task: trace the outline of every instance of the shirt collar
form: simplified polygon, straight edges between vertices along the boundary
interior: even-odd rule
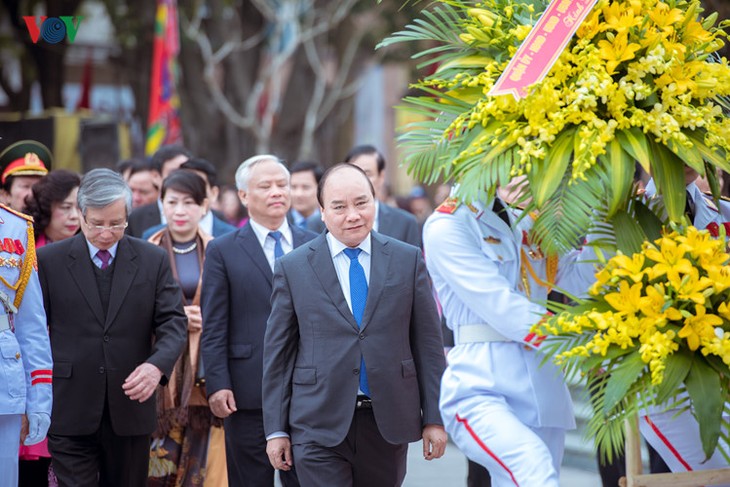
[[[333,236],[331,232],[327,232],[326,237],[331,254],[333,258],[342,253],[345,248],[350,248],[338,240]],[[369,232],[366,238],[355,248],[360,248],[364,252],[369,255],[371,255],[372,244],[371,239],[371,235]]]
[[[269,229],[257,222],[252,217],[248,220],[259,242],[263,249],[266,238],[272,230]],[[276,230],[281,232],[285,241],[293,245],[293,241],[291,229],[286,218],[284,218],[282,224]]]
[[[89,252],[92,259],[96,256],[97,252],[101,249],[99,249],[89,242],[87,238],[86,241]],[[112,247],[108,249],[113,259],[116,257],[116,253],[118,248],[119,241],[117,241]]]

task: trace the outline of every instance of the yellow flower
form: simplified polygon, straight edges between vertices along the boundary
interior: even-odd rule
[[[615,276],[629,277],[635,282],[640,282],[644,275],[643,267],[645,260],[645,255],[638,253],[631,256],[620,254],[613,257],[610,262],[615,266],[611,274]]]
[[[709,342],[715,337],[714,326],[721,325],[723,322],[719,316],[712,314],[707,314],[704,306],[697,304],[695,307],[696,314],[685,319],[684,327],[678,332],[678,336],[686,339],[688,346],[692,351],[696,351],[699,347],[702,339]]]
[[[665,293],[664,285],[661,283],[651,286],[646,286],[646,297],[642,302],[641,310],[647,317],[654,318],[657,324],[662,322],[667,319],[674,321],[682,320],[682,315],[675,307],[670,306],[665,309],[668,299]]]
[[[709,231],[705,230],[701,231],[690,225],[686,230],[686,235],[677,235],[676,240],[680,242],[683,250],[690,253],[695,258],[705,254],[712,254],[717,248],[722,249],[722,243],[712,237]],[[686,64],[694,66],[698,71],[701,67],[701,63],[693,62]]]
[[[599,19],[600,11],[596,11],[592,14],[581,24],[576,33],[577,37],[585,39],[591,39],[600,32],[600,28]]]
[[[628,33],[624,31],[615,36],[612,42],[606,40],[602,40],[598,42],[599,52],[599,56],[606,61],[606,72],[611,75],[614,74],[617,67],[621,62],[630,60],[635,57],[635,53],[642,47],[638,44],[628,42]]]
[[[681,9],[671,8],[666,4],[662,2],[659,2],[653,9],[649,10],[648,15],[658,28],[665,31],[674,31],[674,24],[681,22],[685,18]]]
[[[691,262],[685,258],[685,252],[673,239],[666,237],[659,240],[660,246],[658,250],[653,244],[648,244],[645,249],[644,253],[648,259],[652,260],[657,263],[646,270],[650,279],[655,279],[667,273],[670,281],[679,281],[678,273],[688,274],[693,268]]]
[[[632,286],[631,287],[627,281],[623,280],[619,284],[619,292],[615,293],[610,293],[605,296],[605,299],[613,308],[621,313],[632,315],[637,313],[641,308],[643,304],[641,293],[642,289],[642,283],[637,283]]]
[[[716,355],[722,358],[723,362],[727,365],[730,365],[730,332],[724,332],[722,338],[716,336],[708,343],[704,345],[701,351],[706,356],[712,354]]]
[[[649,365],[653,385],[659,385],[663,380],[663,372],[665,368],[666,357],[678,350],[679,346],[674,340],[674,332],[670,330],[665,333],[656,331],[647,336],[639,349],[642,360]]]
[[[676,290],[678,300],[692,301],[698,305],[704,305],[706,300],[705,290],[711,287],[713,284],[712,280],[704,276],[700,277],[698,268],[692,267],[688,273],[681,278],[674,276],[668,278],[669,284]],[[708,295],[714,293],[711,290]]]
[[[707,276],[712,282],[715,293],[719,293],[722,292],[730,287],[730,266],[712,266],[707,269]]]
[[[704,43],[712,41],[714,37],[711,33],[704,29],[704,27],[698,21],[690,21],[686,26],[684,30],[683,41],[685,44]]]
[[[640,25],[643,19],[635,16],[633,9],[627,9],[624,4],[615,1],[602,10],[605,24],[602,26],[602,30],[612,29],[620,33],[625,31],[634,26]]]
[[[717,310],[720,315],[721,316],[727,320],[730,321],[730,309],[727,305],[726,302],[722,302],[718,308]]]
[[[676,88],[676,92],[679,94],[689,91],[695,91],[696,85],[694,78],[702,67],[702,63],[698,62],[690,62],[681,64],[674,66],[668,70],[661,76],[655,80],[656,85],[662,88],[673,84]]]

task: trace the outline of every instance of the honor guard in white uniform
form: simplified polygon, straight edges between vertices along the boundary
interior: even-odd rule
[[[30,445],[43,441],[49,428],[52,399],[52,359],[41,290],[37,274],[32,219],[5,206],[0,204],[0,487],[16,487],[18,483],[18,452],[20,443],[22,415],[27,415],[28,431],[23,443]],[[0,166],[6,167],[21,160],[35,166],[40,161],[37,148],[40,144],[29,142],[12,146],[0,155]]]
[[[455,345],[448,355],[448,366],[442,380],[440,407],[446,429],[457,446],[471,459],[487,467],[494,486],[514,486],[557,487],[566,430],[575,427],[571,398],[561,373],[552,363],[541,364],[543,357],[535,350],[541,339],[529,331],[547,312],[539,303],[546,301],[551,282],[570,292],[584,293],[594,280],[594,264],[576,263],[577,259],[588,260],[577,251],[561,259],[546,258],[530,238],[532,219],[529,215],[517,222],[520,212],[498,199],[481,203],[463,204],[450,197],[427,221],[424,228],[424,246],[427,265],[448,324],[453,329]]]
[[[672,472],[679,472],[723,468],[729,466],[720,450],[730,451],[727,441],[721,435],[717,450],[712,457],[706,462],[699,433],[699,426],[691,411],[686,410],[679,412],[675,409],[667,410],[666,404],[648,408],[646,415],[639,417],[640,430],[645,439],[660,455]],[[713,236],[719,236],[721,227],[725,227],[725,235],[730,237],[730,202],[722,199],[717,206],[710,195],[703,193],[693,181],[686,186],[688,204],[686,208],[687,216],[699,230],[707,229]],[[656,189],[652,179],[646,187],[646,195],[651,198],[655,197]],[[726,415],[724,421],[730,421]]]

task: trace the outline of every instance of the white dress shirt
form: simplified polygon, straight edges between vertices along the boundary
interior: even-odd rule
[[[275,242],[274,238],[269,236],[270,230],[252,219],[250,219],[251,226],[262,248],[272,270],[274,269],[275,257]],[[282,225],[276,229],[282,233],[281,243],[284,254],[286,254],[293,250],[293,239],[291,229],[286,219],[284,219]]]
[[[326,235],[327,242],[340,285],[344,296],[348,304],[348,308],[352,311],[352,307],[350,291],[349,271],[351,259],[343,252],[347,246],[335,238],[330,231]],[[372,246],[370,233],[357,247],[362,250],[358,256],[358,260],[364,271],[366,281],[369,285],[371,258],[371,250]]]

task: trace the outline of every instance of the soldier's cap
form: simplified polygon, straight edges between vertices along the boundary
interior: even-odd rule
[[[4,184],[9,176],[45,176],[48,172],[52,164],[52,155],[49,149],[44,145],[39,142],[31,140],[21,140],[7,147],[0,155],[0,168],[2,168],[2,173],[0,177],[0,183]]]

